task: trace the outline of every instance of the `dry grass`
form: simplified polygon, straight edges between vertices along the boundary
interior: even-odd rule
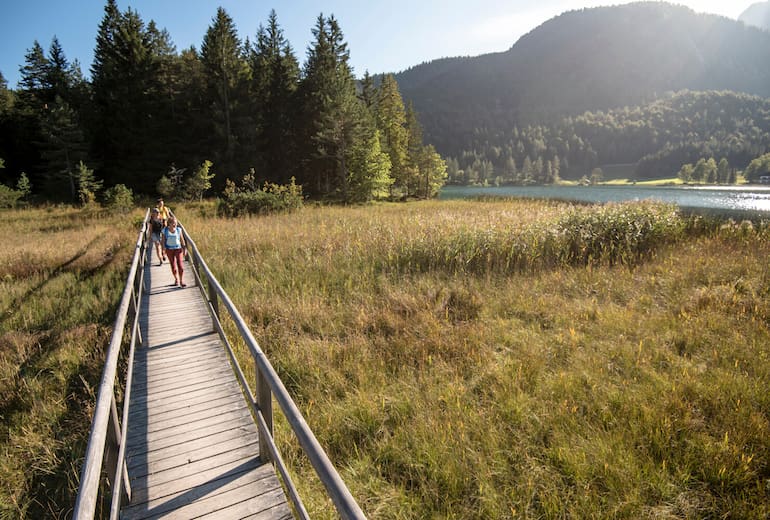
[[[66,518],[73,504],[91,416],[95,388],[100,376],[103,350],[109,338],[109,331],[136,237],[133,222],[96,215],[70,208],[45,208],[0,212],[0,219],[9,237],[0,253],[0,415],[3,424],[0,439],[0,518]]]
[[[232,220],[213,217],[210,205],[175,208],[216,274],[243,313],[318,437],[370,518],[767,518],[770,514],[770,398],[765,384],[770,378],[770,247],[765,227],[698,228],[698,234],[664,210],[575,208],[563,203],[524,201],[455,201],[343,208],[308,207],[294,214]],[[0,252],[0,409],[4,427],[0,441],[0,518],[65,517],[71,507],[104,347],[135,236],[133,225],[89,220],[71,209],[4,212],[1,217],[13,236],[34,236],[27,246]],[[277,432],[314,518],[333,518],[327,498],[281,422]],[[648,218],[663,233],[651,242],[629,240],[632,223]],[[529,246],[534,260],[524,268],[505,269],[512,245]],[[642,248],[642,254],[605,254],[614,235]],[[543,241],[538,229],[563,238]]]
[[[770,318],[767,231],[734,227],[686,236],[687,222],[671,226],[669,239],[647,243],[644,254],[625,257],[559,257],[507,272],[494,261],[466,269],[447,253],[453,237],[465,237],[469,248],[484,252],[501,250],[497,241],[513,235],[537,238],[532,230],[572,221],[574,213],[588,212],[577,222],[600,222],[598,227],[579,228],[602,231],[619,216],[605,209],[577,209],[561,203],[514,201],[460,201],[350,208],[309,208],[291,215],[229,220],[186,214],[184,220],[212,267],[241,310],[353,492],[371,518],[640,518],[767,517],[770,480],[770,402],[765,385],[770,375]],[[313,517],[331,518],[326,500],[294,445],[286,449],[305,490]],[[443,244],[441,254],[417,268],[400,261],[420,244]]]

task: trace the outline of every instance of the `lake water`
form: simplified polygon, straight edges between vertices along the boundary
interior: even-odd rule
[[[588,202],[616,202],[652,199],[677,204],[683,209],[713,211],[728,214],[770,216],[770,187],[758,186],[704,187],[648,187],[626,186],[544,186],[472,187],[448,186],[441,189],[439,199],[458,199],[482,196],[499,196],[569,200]]]

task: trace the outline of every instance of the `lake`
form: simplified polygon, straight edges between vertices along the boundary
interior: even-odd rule
[[[770,187],[758,186],[704,187],[683,186],[649,187],[627,186],[536,186],[476,187],[449,186],[442,188],[438,199],[458,199],[482,196],[500,196],[530,198],[541,198],[603,203],[652,199],[676,204],[685,210],[702,210],[721,213],[751,216],[755,215],[763,217],[770,216]]]

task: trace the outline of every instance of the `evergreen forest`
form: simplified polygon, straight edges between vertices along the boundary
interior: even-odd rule
[[[224,188],[228,180],[252,185],[297,183],[306,195],[319,199],[355,202],[382,199],[431,198],[446,179],[446,165],[431,145],[424,144],[415,112],[404,103],[393,75],[356,79],[348,62],[350,53],[341,28],[334,16],[318,15],[303,65],[282,32],[274,9],[252,38],[240,38],[233,19],[222,7],[218,8],[199,46],[177,51],[169,33],[130,8],[120,12],[115,0],[107,0],[95,43],[94,58],[87,81],[77,61],[70,62],[55,36],[47,50],[36,40],[25,56],[18,87],[11,90],[0,73],[0,180],[7,188],[22,185],[38,199],[87,202],[96,188],[125,187],[135,193],[153,195],[160,190],[191,198]],[[189,182],[195,174],[204,182]]]
[[[548,184],[564,180],[579,180],[598,169],[609,173],[615,169],[634,180],[677,177],[683,165],[712,160],[717,163],[725,161],[727,174],[711,181],[723,184],[735,182],[735,169],[744,169],[755,159],[770,149],[770,100],[756,96],[725,91],[690,92],[682,91],[641,106],[585,113],[568,117],[552,125],[531,125],[510,130],[485,128],[476,130],[458,155],[447,159],[449,183],[511,185]],[[749,181],[756,181],[762,172],[758,171]],[[708,182],[708,176],[698,179],[685,179]]]

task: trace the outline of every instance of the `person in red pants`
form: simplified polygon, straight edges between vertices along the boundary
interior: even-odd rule
[[[172,216],[167,220],[167,225],[163,230],[163,242],[166,255],[169,260],[170,266],[175,279],[175,285],[181,287],[187,287],[183,280],[184,266],[183,268],[186,245],[182,231],[178,226],[176,218]]]

